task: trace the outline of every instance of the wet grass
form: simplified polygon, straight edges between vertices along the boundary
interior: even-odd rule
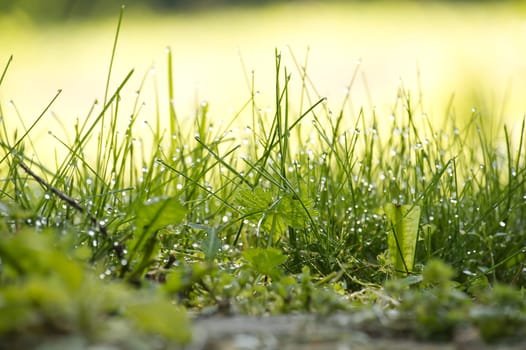
[[[16,284],[26,291],[13,309],[11,304],[0,306],[11,312],[39,310],[42,324],[30,317],[14,323],[4,318],[0,329],[12,334],[71,316],[67,311],[58,314],[44,306],[51,302],[73,303],[71,295],[57,296],[63,285],[74,292],[71,271],[58,270],[60,283],[54,285],[56,296],[35,291],[35,284],[44,291],[48,286],[42,276],[54,275],[64,258],[95,277],[90,287],[122,281],[141,290],[160,289],[163,296],[196,311],[259,314],[298,312],[329,312],[363,307],[371,303],[399,310],[399,317],[407,321],[409,330],[425,338],[450,337],[454,328],[467,319],[481,327],[487,339],[520,333],[526,325],[524,316],[526,197],[524,122],[519,130],[489,130],[483,122],[491,117],[474,107],[470,116],[459,116],[447,108],[440,127],[428,116],[419,91],[413,94],[400,88],[389,115],[377,115],[375,110],[353,109],[349,93],[336,108],[316,93],[306,70],[290,52],[275,52],[275,104],[269,110],[260,106],[255,88],[249,89],[249,97],[232,120],[221,124],[209,112],[206,102],[197,106],[193,120],[183,120],[174,108],[171,52],[167,51],[169,101],[155,101],[155,115],[142,115],[140,87],[131,115],[121,113],[120,92],[134,72],[121,77],[114,92],[107,87],[118,78],[112,76],[113,54],[108,71],[108,82],[104,100],[77,123],[65,139],[50,133],[53,144],[46,150],[33,148],[33,133],[49,106],[24,130],[10,128],[11,117],[0,109],[1,183],[0,198],[2,242],[0,246],[0,285],[6,297]],[[393,262],[393,251],[388,238],[394,232],[385,208],[390,203],[396,208],[419,209],[415,232],[410,233],[415,249],[399,268]],[[143,309],[128,306],[123,315],[133,318],[142,329],[183,342],[185,335],[174,334],[152,321],[167,306],[156,300]],[[49,237],[35,248],[20,236]],[[104,316],[122,314],[115,305],[99,310]],[[45,250],[58,251],[44,263],[36,257]],[[289,90],[293,78],[302,81],[300,93]],[[65,157],[48,157],[55,147],[65,151]],[[511,320],[514,328],[507,335],[504,325]],[[472,308],[472,298],[483,305]],[[31,264],[49,266],[41,271]],[[0,80],[8,73],[9,59]]]

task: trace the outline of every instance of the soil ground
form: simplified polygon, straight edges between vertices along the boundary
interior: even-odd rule
[[[221,317],[215,316],[194,320],[194,343],[186,349],[197,350],[249,350],[258,349],[303,350],[351,350],[355,349],[370,350],[395,350],[410,349],[433,350],[513,350],[526,349],[526,340],[512,343],[496,344],[489,345],[484,343],[476,329],[470,328],[461,329],[456,332],[453,340],[449,342],[422,342],[407,336],[403,336],[384,330],[380,327],[371,328],[366,322],[356,323],[356,316],[338,315],[322,318],[311,315],[288,315],[286,316],[252,317],[248,316]]]

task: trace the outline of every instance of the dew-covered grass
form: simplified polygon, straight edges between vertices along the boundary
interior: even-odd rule
[[[197,104],[192,120],[183,120],[174,105],[172,52],[166,50],[167,99],[155,98],[155,114],[143,115],[141,95],[152,75],[146,74],[132,106],[123,106],[119,95],[135,71],[116,78],[111,69],[116,62],[112,56],[104,98],[63,137],[51,131],[48,148],[34,147],[33,134],[50,106],[45,106],[40,116],[20,129],[11,128],[14,117],[0,109],[1,122],[0,259],[0,286],[5,300],[17,301],[0,305],[8,315],[24,311],[42,318],[23,317],[14,322],[0,318],[0,330],[12,334],[50,325],[55,332],[77,332],[78,328],[63,330],[61,321],[75,319],[90,338],[108,340],[95,331],[97,317],[124,316],[134,319],[136,327],[180,342],[188,337],[151,321],[163,313],[163,321],[185,323],[174,314],[164,314],[166,299],[197,312],[268,314],[295,312],[325,312],[360,309],[374,303],[384,310],[397,309],[395,319],[407,321],[407,329],[424,338],[451,338],[454,328],[468,321],[479,327],[487,340],[520,334],[526,324],[524,316],[526,200],[524,122],[515,131],[504,125],[497,130],[487,128],[488,111],[475,105],[469,115],[458,115],[452,108],[445,108],[443,122],[438,125],[428,113],[422,91],[397,90],[390,113],[379,113],[373,108],[354,108],[349,93],[337,104],[318,95],[307,71],[291,51],[274,51],[274,104],[270,108],[261,105],[250,73],[246,74],[250,94],[231,120],[223,121],[210,113],[206,102]],[[96,294],[75,295],[82,282],[95,289],[116,284],[128,304],[122,309],[110,302],[86,315],[82,306]],[[415,249],[410,255],[388,241],[392,233],[413,241]],[[146,302],[123,291],[130,285],[164,299]],[[402,213],[418,213],[415,231],[405,221],[406,214],[392,220],[388,213],[402,207]],[[88,284],[71,276],[83,271],[93,277]],[[46,307],[50,302],[72,306],[60,312]],[[392,262],[399,249],[404,269]],[[26,293],[15,299],[12,289],[17,285]],[[291,81],[301,81],[299,91],[291,91]],[[10,59],[0,79],[0,85],[10,70]],[[45,237],[32,242],[19,237]],[[58,267],[70,260],[71,270]]]

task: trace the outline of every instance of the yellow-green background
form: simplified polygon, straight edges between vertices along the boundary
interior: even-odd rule
[[[304,62],[308,48],[308,73],[319,95],[328,97],[330,109],[338,110],[356,66],[360,61],[359,74],[351,89],[352,106],[356,111],[362,106],[369,110],[374,107],[380,118],[387,118],[394,103],[400,86],[409,90],[416,101],[421,90],[424,100],[425,111],[430,117],[439,119],[444,116],[450,97],[455,94],[455,118],[469,117],[473,106],[483,110],[491,124],[501,117],[513,126],[518,125],[526,109],[526,13],[518,2],[314,2],[268,3],[261,6],[200,7],[192,9],[176,7],[165,11],[153,11],[133,3],[126,9],[117,51],[111,85],[114,89],[129,70],[135,68],[136,72],[122,95],[123,114],[130,112],[140,82],[153,65],[161,103],[166,102],[166,47],[171,46],[174,55],[175,105],[181,118],[192,118],[197,102],[209,100],[211,116],[216,120],[229,120],[250,97],[240,59],[241,55],[248,73],[254,71],[256,90],[260,91],[260,106],[272,113],[274,90],[274,52],[276,48],[283,53],[284,63],[292,74],[292,88],[299,93],[300,75],[291,58],[289,48],[300,62]],[[52,15],[28,13],[18,9],[5,10],[0,16],[0,61],[3,65],[12,53],[14,60],[0,89],[0,100],[5,118],[16,118],[14,107],[7,102],[12,100],[27,124],[34,119],[59,88],[63,92],[51,111],[68,127],[77,118],[84,118],[94,99],[102,100],[119,9],[110,5],[101,17],[84,17],[77,14],[67,17]],[[154,118],[154,80],[150,76],[144,88],[142,119]],[[48,129],[58,128],[50,115],[39,131],[45,140]],[[296,94],[292,94],[292,108],[299,104]]]

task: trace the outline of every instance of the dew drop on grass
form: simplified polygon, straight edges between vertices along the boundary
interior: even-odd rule
[[[48,200],[51,198],[50,194],[46,193],[44,196],[45,199]]]
[[[474,273],[471,271],[466,269],[466,270],[461,271],[463,272],[463,274],[470,276],[476,276],[476,273]]]
[[[500,221],[499,224],[500,227],[505,227],[506,225],[507,224],[503,221]]]

